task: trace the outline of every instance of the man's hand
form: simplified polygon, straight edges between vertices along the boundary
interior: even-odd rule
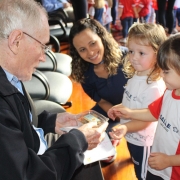
[[[63,134],[63,133],[60,129],[60,128],[65,127],[78,126],[77,120],[76,119],[76,115],[65,112],[63,113],[58,113],[57,116],[56,121],[55,132],[58,134]]]
[[[104,133],[108,125],[108,122],[103,123],[100,127],[96,127],[97,125],[97,123],[95,122],[91,122],[86,124],[85,124],[78,129],[85,135],[85,136],[88,143],[88,150],[90,150],[94,148],[104,139],[105,135],[105,133]]]
[[[163,153],[151,153],[149,158],[148,161],[149,166],[153,169],[158,170],[162,170],[168,167],[169,167],[169,161],[170,163],[169,156]]]
[[[109,109],[107,113],[109,118],[112,118],[110,119],[114,120],[118,117],[119,118],[130,119],[131,117],[130,118],[131,111],[130,109],[126,107],[121,104],[117,105],[116,105]]]
[[[91,122],[86,124],[85,124],[78,128],[85,136],[88,143],[88,149],[92,149],[95,147],[104,139],[105,135],[104,133],[108,125],[108,122],[103,123],[100,127],[97,127],[97,122]],[[77,120],[79,116],[81,116],[81,114],[79,115],[75,115],[65,112],[66,113],[61,113],[57,114],[56,123],[55,132],[58,134],[63,134],[64,132],[60,130],[60,128],[65,127],[69,127],[76,126],[76,127],[78,126],[78,122]]]
[[[116,126],[111,129],[114,131],[110,132],[109,133],[112,139],[119,140],[121,140],[127,132],[127,128],[126,125],[121,124],[123,125],[120,124]]]

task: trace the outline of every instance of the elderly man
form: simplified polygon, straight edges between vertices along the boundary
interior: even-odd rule
[[[35,127],[32,122],[34,118],[32,114],[33,107],[30,107],[28,96],[21,81],[30,80],[35,69],[41,61],[45,61],[45,57],[44,53],[47,49],[46,43],[49,41],[49,29],[47,15],[44,9],[33,0],[1,0],[0,3],[0,163],[0,179],[5,180],[57,180],[62,179],[67,180],[71,179],[76,169],[81,166],[84,158],[83,152],[87,149],[92,149],[103,139],[102,135],[107,126],[107,123],[98,128],[92,128],[94,124],[87,124],[82,126],[78,129],[73,129],[68,133],[61,135],[59,139],[48,149],[43,135],[51,132],[56,133],[60,133],[60,127],[67,126],[75,126],[76,122],[75,115],[66,113],[52,114],[45,111],[38,116],[38,127]]]

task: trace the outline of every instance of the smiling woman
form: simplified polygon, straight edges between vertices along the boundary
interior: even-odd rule
[[[70,40],[70,54],[72,57],[72,73],[71,75],[72,79],[82,84],[82,86],[85,92],[90,98],[96,102],[95,106],[92,109],[106,116],[108,109],[117,104],[121,103],[124,90],[123,86],[125,85],[127,80],[124,76],[122,69],[122,53],[117,42],[116,42],[112,36],[100,23],[93,19],[86,18],[75,23],[71,30],[69,38]],[[106,132],[109,132],[113,126],[120,122],[116,121],[109,120],[109,125]]]
[[[103,45],[100,37],[89,29],[85,29],[85,30],[76,35],[73,40],[73,43],[75,47],[81,58],[88,62],[95,64],[99,64],[102,61],[104,53],[104,47]],[[83,40],[86,39],[86,41]]]

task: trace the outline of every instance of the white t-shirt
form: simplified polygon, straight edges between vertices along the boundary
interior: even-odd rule
[[[95,9],[93,5],[91,6],[90,6],[88,10],[88,14],[93,17],[94,17],[95,13]]]
[[[107,1],[105,1],[105,4],[103,16],[103,25],[110,24],[108,23],[112,22],[111,9],[109,6]]]
[[[147,85],[146,79],[147,81],[147,76],[139,76],[135,75],[130,79],[128,80],[127,85],[124,92],[122,104],[127,107],[131,109],[137,109],[148,108],[148,105],[152,103],[155,100],[162,96],[166,87],[164,82],[162,78],[157,81],[153,81],[152,83],[148,84]],[[127,133],[125,136],[126,140],[130,143],[140,146],[151,146],[153,142],[155,132],[157,124],[157,122],[152,122],[148,127],[140,131],[132,133]],[[119,123],[123,124],[127,122],[131,120],[125,120],[121,119]]]
[[[158,120],[157,130],[156,131],[154,140],[151,152],[159,152],[164,153],[168,155],[180,155],[180,96],[176,96],[173,90],[166,90],[166,91],[163,97],[150,105],[149,108],[151,112]],[[176,166],[172,167],[169,167],[163,170],[158,171],[149,167],[148,166],[148,171],[149,171],[153,174],[161,177],[165,180],[179,180],[180,178],[180,166]]]

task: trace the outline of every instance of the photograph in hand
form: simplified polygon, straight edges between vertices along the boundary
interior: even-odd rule
[[[69,127],[63,127],[59,129],[64,132],[68,132],[72,129],[74,128],[78,128],[84,124],[91,122],[97,122],[97,126],[96,124],[95,128],[101,126],[103,123],[108,121],[110,119],[97,112],[93,110],[89,110],[78,114],[76,114],[77,126]]]
[[[85,124],[91,122],[97,122],[97,126],[99,126],[103,124],[105,122],[109,120],[110,119],[97,112],[93,110],[88,110],[90,111],[86,111],[82,113],[81,113],[78,115],[76,116],[78,117],[77,120],[83,124]]]

